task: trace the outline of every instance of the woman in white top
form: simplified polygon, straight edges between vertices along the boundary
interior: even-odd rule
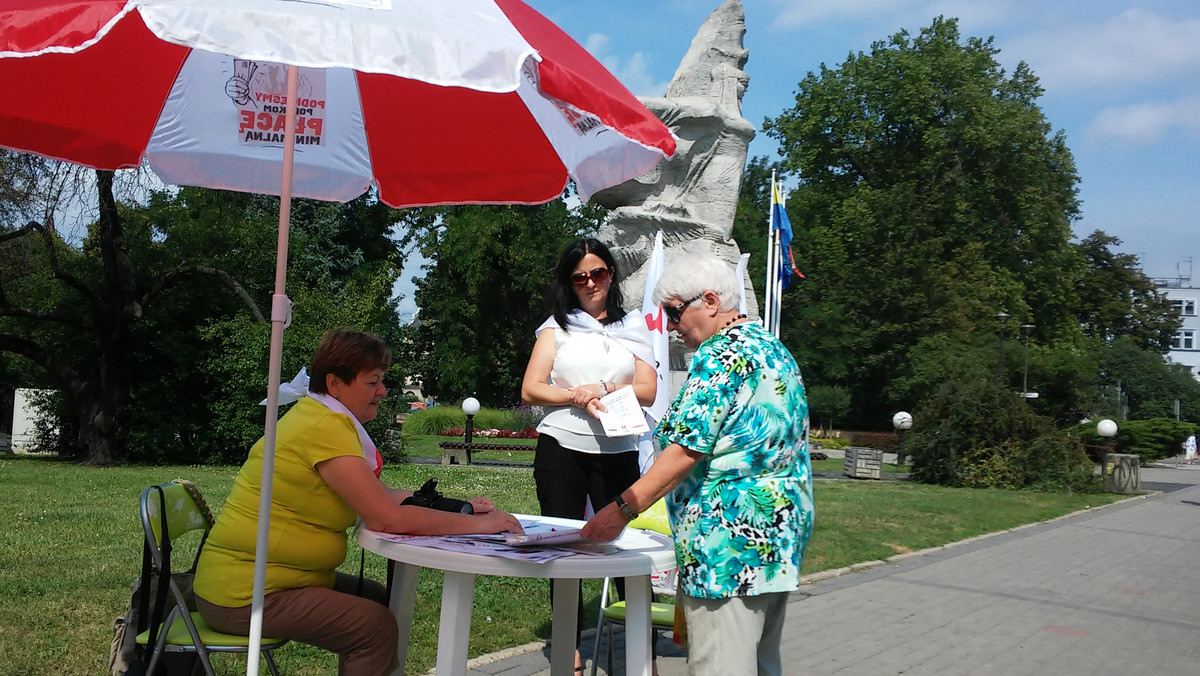
[[[537,339],[522,382],[522,399],[526,404],[545,407],[548,412],[538,427],[539,436],[534,463],[534,476],[542,515],[583,519],[588,498],[596,511],[613,500],[639,478],[637,436],[606,436],[598,420],[598,411],[604,411],[600,398],[623,387],[631,387],[641,405],[651,405],[656,395],[656,376],[648,330],[639,312],[624,313],[614,257],[601,242],[591,238],[574,241],[561,253],[550,288],[554,313],[537,331]],[[577,652],[577,671],[582,669]]]

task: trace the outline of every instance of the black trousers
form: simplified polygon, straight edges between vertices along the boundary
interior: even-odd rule
[[[534,462],[534,477],[541,515],[583,520],[588,497],[597,512],[641,477],[637,451],[609,454],[590,454],[564,448],[549,434],[541,433],[538,438]],[[584,610],[580,592],[578,622],[578,630],[583,630]],[[620,596],[624,599],[624,580],[619,578],[616,582]],[[555,581],[551,580],[551,599]],[[575,644],[580,644],[578,631]]]

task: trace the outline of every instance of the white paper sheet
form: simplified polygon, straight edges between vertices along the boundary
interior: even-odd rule
[[[638,435],[649,431],[642,409],[637,399],[632,387],[622,387],[600,399],[600,403],[608,410],[599,413],[599,419],[607,436],[621,436]]]

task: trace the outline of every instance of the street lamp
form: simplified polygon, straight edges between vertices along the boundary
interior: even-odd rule
[[[998,356],[997,379],[1003,381],[1003,347],[1006,322],[1011,315],[1001,312],[994,315],[1000,322],[998,350]]]
[[[1097,425],[1097,433],[1104,440],[1105,456],[1102,460],[1102,468],[1107,465],[1107,455],[1113,451],[1114,445],[1113,439],[1118,431],[1118,425],[1112,420],[1106,418],[1099,421]]]
[[[892,421],[893,425],[898,437],[897,448],[897,461],[899,462],[904,457],[902,454],[902,447],[905,431],[911,428],[913,423],[913,418],[911,414],[906,411],[899,411],[893,416]]]
[[[479,412],[480,408],[480,403],[475,397],[468,397],[462,403],[461,408],[466,416],[465,431],[465,440],[468,465],[471,460],[471,445],[473,436],[473,416]]]
[[[1022,396],[1027,399],[1031,398],[1028,388],[1029,345],[1030,331],[1036,326],[1032,324],[1028,323],[1021,326],[1025,333],[1025,362],[1022,393]]]

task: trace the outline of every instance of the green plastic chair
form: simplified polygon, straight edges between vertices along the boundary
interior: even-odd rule
[[[208,627],[199,613],[189,610],[186,598],[176,579],[171,576],[170,544],[185,534],[198,530],[202,531],[201,541],[196,554],[196,562],[214,522],[206,507],[202,508],[189,490],[196,491],[194,487],[176,482],[149,487],[141,495],[140,508],[146,541],[155,575],[168,577],[170,594],[167,600],[170,610],[159,627],[147,673],[153,675],[162,655],[169,653],[196,653],[207,675],[215,676],[209,657],[210,652],[247,653],[249,649],[249,637],[218,632]],[[286,644],[288,640],[262,637],[261,652],[273,676],[279,676],[279,671],[270,652]],[[138,645],[147,646],[151,641],[149,627],[135,638]],[[167,533],[164,542],[162,525],[164,513]],[[150,594],[152,590],[144,589],[142,594]]]
[[[611,587],[611,578],[605,578],[603,583],[600,604],[600,615],[597,626],[590,676],[596,676],[601,641],[607,628],[607,674],[613,674],[613,631],[615,626],[625,626],[626,602],[622,600],[609,603],[609,595]],[[629,527],[652,531],[671,538],[671,530],[666,508],[665,499],[661,499],[629,523]],[[651,602],[651,622],[652,630],[674,630],[675,606],[673,602]],[[652,587],[655,594],[674,596],[677,570],[663,571],[668,574],[654,577]]]

